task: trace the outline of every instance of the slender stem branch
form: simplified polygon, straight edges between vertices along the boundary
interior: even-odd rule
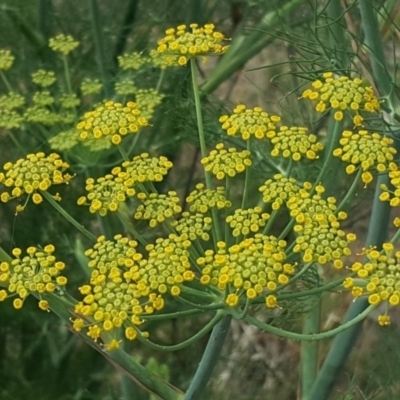
[[[69,68],[67,55],[63,54],[62,57],[62,59],[64,70],[65,79],[68,93],[70,94],[74,93],[72,91],[72,86],[71,81],[70,72]]]
[[[225,315],[226,312],[223,310],[219,310],[215,315],[210,322],[203,327],[203,328],[190,338],[178,344],[174,345],[159,345],[144,338],[140,332],[138,332],[138,340],[148,347],[154,350],[171,352],[181,350],[189,346],[197,341],[210,331]]]
[[[293,340],[306,340],[310,341],[327,339],[336,335],[348,329],[364,319],[377,307],[375,306],[371,305],[366,309],[360,313],[354,318],[347,322],[334,329],[325,332],[312,334],[305,334],[292,332],[277,328],[270,325],[262,322],[255,318],[250,316],[245,317],[245,320],[249,323],[263,330],[273,334]]]
[[[212,375],[215,366],[219,360],[220,354],[228,332],[232,317],[229,315],[223,318],[214,328],[209,339],[205,352],[204,352],[198,368],[185,395],[184,400],[196,400],[204,398],[203,394],[208,382]]]
[[[6,252],[5,251],[1,246],[0,249],[0,261],[12,262],[10,261],[12,261],[12,257]]]
[[[252,169],[250,168],[246,168],[245,175],[245,180],[244,184],[242,202],[241,207],[243,210],[246,204],[249,192],[250,171]],[[248,141],[247,139],[247,149],[250,153],[251,149],[251,139],[250,137]]]
[[[360,167],[354,180],[351,186],[348,190],[346,195],[341,202],[337,207],[335,214],[344,209],[345,206],[349,199],[353,198],[354,194],[357,189],[357,185],[360,179],[362,172],[362,168]]]
[[[0,71],[0,75],[4,84],[9,92],[12,92],[13,91],[12,87],[3,71]]]
[[[94,235],[89,231],[82,225],[71,216],[68,212],[64,210],[64,208],[60,206],[58,202],[54,200],[52,196],[47,192],[42,192],[42,194],[47,201],[69,222],[73,225],[83,234],[91,240],[95,242],[97,239],[95,235]]]

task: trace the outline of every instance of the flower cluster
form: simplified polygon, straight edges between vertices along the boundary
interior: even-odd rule
[[[375,168],[379,174],[389,170],[398,169],[393,161],[396,149],[391,146],[394,140],[376,133],[370,133],[365,130],[360,130],[355,133],[345,129],[339,142],[342,147],[334,150],[333,155],[341,158],[341,160],[349,164],[346,168],[346,174],[353,174],[360,166],[363,171],[361,177],[362,181],[366,184],[372,182],[373,176],[370,170]]]
[[[251,233],[257,233],[260,229],[260,228],[265,226],[266,222],[271,216],[267,213],[263,213],[261,207],[254,207],[256,208],[242,209],[236,209],[233,215],[229,215],[226,219],[226,221],[232,229],[232,236],[237,237],[241,235],[245,236]]]
[[[123,70],[139,70],[144,65],[148,62],[148,58],[137,52],[134,52],[130,53],[126,53],[121,56],[118,56],[118,61],[119,67]]]
[[[74,94],[63,93],[59,99],[60,105],[62,108],[69,109],[69,108],[73,109],[79,106],[81,101],[80,100],[77,96],[78,95]]]
[[[282,126],[278,132],[273,131],[269,131],[267,135],[273,145],[273,149],[270,154],[274,157],[281,155],[285,158],[291,158],[295,161],[300,161],[302,157],[312,160],[318,158],[318,154],[323,148],[322,143],[318,142],[317,136],[313,134],[308,134],[308,129],[304,127],[292,127]]]
[[[120,167],[116,167],[112,170],[112,174],[128,179],[132,179],[134,183],[155,182],[161,182],[163,178],[173,166],[172,162],[163,156],[157,157],[152,157],[147,153],[142,153],[142,154],[134,157],[132,161],[126,161],[122,163],[122,170]]]
[[[78,47],[79,43],[79,42],[74,40],[74,39],[71,35],[67,35],[61,34],[49,39],[49,46],[53,51],[58,52],[64,55],[67,55],[77,47]]]
[[[35,154],[28,154],[25,159],[20,159],[15,163],[8,162],[3,167],[5,173],[0,172],[0,182],[8,188],[12,188],[10,193],[6,191],[1,193],[0,200],[5,203],[12,199],[21,197],[26,193],[28,196],[26,203],[30,197],[35,204],[39,204],[44,200],[40,192],[45,192],[53,185],[68,183],[73,177],[64,171],[70,166],[61,159],[59,155],[54,153],[47,156],[44,153],[40,152]],[[25,208],[26,202],[24,206],[18,205],[16,211],[21,211]],[[60,199],[58,195],[55,198]]]
[[[56,260],[54,255],[55,247],[50,244],[41,249],[34,247],[29,247],[26,251],[27,255],[23,256],[20,248],[14,248],[12,252],[15,258],[9,263],[4,261],[0,265],[0,283],[7,285],[7,290],[0,290],[0,301],[4,300],[8,297],[15,297],[13,301],[13,305],[15,309],[21,309],[26,298],[32,293],[37,293],[41,297],[46,294],[53,293],[58,289],[62,289],[67,283],[67,278],[59,274],[65,267],[64,263]],[[45,311],[50,307],[47,300],[41,299],[38,306]]]
[[[23,96],[17,93],[13,92],[9,92],[9,93],[0,97],[0,109],[4,109],[11,110],[22,107],[25,103],[25,100]]]
[[[125,336],[128,340],[135,340],[137,335],[148,336],[148,332],[140,332],[138,327],[143,323],[146,316],[164,308],[165,304],[164,295],[178,296],[181,292],[180,285],[186,281],[191,281],[196,277],[190,269],[188,248],[192,245],[185,235],[179,236],[171,234],[167,239],[159,238],[156,243],[147,245],[148,258],[144,259],[142,255],[136,251],[137,242],[118,235],[114,236],[114,241],[107,241],[104,236],[99,237],[93,249],[86,250],[85,255],[90,258],[88,266],[93,269],[89,284],[84,285],[79,289],[84,297],[82,302],[78,303],[74,311],[82,316],[74,321],[73,328],[78,331],[87,328],[87,334],[95,340],[99,339],[104,331],[114,336],[111,342],[114,346],[106,345],[108,351],[119,346],[115,341],[120,330],[124,330]]]
[[[82,81],[81,86],[81,90],[83,95],[92,95],[99,94],[103,88],[103,84],[98,80],[100,79],[92,79],[86,78]]]
[[[140,89],[136,91],[135,98],[136,103],[137,102],[138,106],[142,112],[142,115],[147,119],[152,119],[155,109],[162,101],[165,96],[160,93],[158,93],[156,89]]]
[[[3,128],[9,130],[20,127],[22,123],[24,118],[19,114],[16,111],[7,109],[1,109],[0,107],[0,128]]]
[[[141,127],[147,126],[148,124],[147,120],[141,116],[141,111],[137,108],[137,104],[133,102],[128,102],[125,107],[122,104],[109,101],[102,106],[98,107],[95,111],[87,112],[84,116],[84,120],[77,125],[77,129],[81,131],[80,136],[81,140],[96,139],[100,139],[106,136],[110,136],[113,144],[117,145],[122,142],[122,137],[127,135],[129,133],[137,133]]]
[[[307,182],[303,183],[303,189],[299,186],[294,178],[287,178],[280,174],[276,174],[272,179],[268,179],[258,190],[263,194],[263,202],[267,204],[271,204],[271,208],[275,211],[279,210],[282,206],[286,204],[289,199],[294,198],[301,197],[301,193],[305,190],[306,192],[305,196],[308,196],[307,191],[311,189],[312,185]]]
[[[190,58],[199,56],[220,55],[226,52],[229,46],[223,44],[225,38],[222,33],[215,31],[215,26],[212,24],[206,24],[202,27],[194,23],[190,25],[190,31],[188,31],[186,25],[181,25],[176,28],[170,28],[166,30],[166,36],[158,41],[157,53],[165,55],[165,63],[169,65],[177,64],[183,66],[187,64]]]
[[[251,166],[250,151],[244,150],[240,152],[235,148],[225,149],[223,142],[216,145],[216,149],[211,151],[209,155],[201,160],[201,162],[205,167],[205,171],[214,174],[218,180],[223,180],[226,176],[232,178],[238,173],[245,171],[245,169]]]
[[[233,110],[233,114],[229,116],[225,115],[220,117],[219,121],[222,125],[222,129],[226,131],[229,136],[241,135],[243,140],[249,140],[252,135],[257,139],[262,139],[267,136],[268,132],[276,130],[276,123],[280,122],[281,118],[275,115],[270,115],[264,111],[259,107],[254,107],[254,109],[247,109],[245,105],[239,105]]]
[[[226,243],[221,241],[217,243],[218,251],[207,250],[203,257],[198,258],[197,263],[202,269],[201,283],[205,285],[212,285],[223,291],[228,291],[225,301],[228,306],[234,307],[239,304],[241,293],[245,294],[246,298],[252,300],[261,295],[267,294],[265,300],[266,306],[272,308],[277,306],[277,298],[267,292],[273,292],[281,285],[289,284],[290,277],[295,271],[293,264],[285,263],[286,257],[285,251],[287,243],[272,236],[256,234],[254,238],[248,238],[232,246],[228,247]]]
[[[188,197],[186,198],[186,202],[190,205],[189,210],[193,213],[200,213],[204,214],[208,212],[212,208],[222,209],[231,207],[232,203],[225,197],[225,187],[218,187],[214,190],[205,188],[204,184],[200,183],[196,185],[196,189],[190,193]]]
[[[40,107],[45,107],[54,104],[55,100],[53,96],[51,95],[49,91],[42,91],[38,92],[35,92],[32,98],[33,103],[37,106]]]
[[[33,73],[32,74],[32,81],[36,84],[42,87],[47,87],[52,85],[56,80],[55,73],[52,71],[47,71],[43,69],[39,69],[39,70]]]
[[[306,190],[302,190],[302,196],[294,197],[290,198],[286,204],[290,212],[290,216],[295,219],[295,225],[293,230],[296,234],[295,245],[293,249],[293,253],[302,253],[302,258],[303,262],[307,263],[315,261],[322,265],[332,262],[334,267],[338,269],[343,268],[343,256],[348,256],[352,254],[348,244],[356,240],[356,236],[352,233],[348,234],[341,230],[339,221],[347,218],[346,213],[342,212],[335,214],[336,210],[336,201],[333,197],[329,197],[325,200],[321,196],[325,189],[319,184],[316,188],[317,194],[305,196]]]
[[[370,113],[380,110],[379,102],[370,86],[365,87],[361,79],[357,78],[351,79],[345,76],[335,77],[332,72],[323,73],[323,80],[317,80],[312,83],[313,89],[308,89],[303,92],[302,97],[314,101],[318,101],[315,110],[322,113],[331,108],[336,111],[334,115],[335,120],[340,121],[344,118],[344,111],[349,111],[353,117],[353,122],[355,126],[362,126],[363,118],[360,114],[362,110]]]
[[[186,234],[190,241],[194,241],[199,238],[204,241],[210,240],[210,236],[208,232],[212,229],[212,221],[211,217],[205,216],[200,213],[192,214],[189,212],[183,212],[181,218],[177,221],[173,222],[174,229],[181,235]]]
[[[44,125],[47,126],[52,126],[58,124],[61,120],[61,116],[58,114],[53,112],[48,109],[38,105],[33,105],[35,106],[30,107],[25,110],[24,117],[26,121]]]
[[[132,197],[137,193],[133,187],[133,181],[129,181],[116,176],[112,174],[108,174],[103,177],[98,178],[96,181],[92,178],[87,178],[85,190],[89,193],[85,196],[81,196],[76,203],[79,205],[89,205],[89,210],[92,214],[98,212],[101,216],[105,216],[109,211],[114,212],[118,210],[119,204],[125,202],[127,197]]]
[[[124,79],[115,83],[114,89],[115,93],[124,96],[135,94],[135,92],[138,90],[134,81],[130,79]],[[143,117],[143,112],[142,115]]]
[[[2,71],[9,70],[12,66],[15,59],[16,58],[12,55],[11,51],[2,49],[0,51],[0,71]]]
[[[138,206],[134,215],[134,218],[138,220],[149,220],[150,227],[156,227],[160,223],[172,218],[176,214],[180,213],[182,210],[179,204],[180,200],[175,191],[171,191],[165,194],[152,193],[148,195],[144,193],[138,193],[137,198],[143,203]]]
[[[79,132],[74,128],[60,133],[55,136],[51,137],[48,141],[50,145],[53,150],[62,151],[67,151],[71,149],[79,143]]]
[[[134,275],[138,270],[142,255],[136,251],[137,242],[116,234],[113,241],[107,241],[104,236],[100,236],[93,248],[86,251],[85,255],[90,258],[88,266],[92,269],[90,283],[83,285],[79,289],[84,298],[75,306],[75,312],[81,316],[73,321],[73,327],[77,332],[87,328],[87,335],[96,341],[100,338],[103,332],[110,332],[115,337],[119,330],[125,329],[125,337],[129,340],[134,340],[138,333],[136,327],[142,324],[139,316],[144,312],[144,307],[152,307],[156,309],[163,309],[163,302],[159,300],[157,296],[150,298],[149,293],[142,307],[140,299],[142,293],[139,289]],[[111,340],[115,347],[119,346]],[[110,345],[106,347],[111,350]]]
[[[368,260],[364,263],[358,262],[353,263],[351,270],[357,274],[357,277],[367,281],[365,286],[357,286],[353,278],[346,278],[343,285],[347,288],[352,288],[353,296],[358,297],[364,295],[368,295],[368,302],[372,305],[376,305],[386,301],[388,305],[395,306],[400,305],[400,252],[394,252],[394,247],[392,243],[384,243],[382,253],[375,248],[363,249],[363,253]],[[379,325],[390,325],[390,318],[387,314],[378,316]]]

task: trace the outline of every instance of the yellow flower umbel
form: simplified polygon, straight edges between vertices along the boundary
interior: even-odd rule
[[[67,278],[59,274],[65,267],[64,263],[56,260],[54,255],[55,247],[49,243],[43,250],[35,247],[29,247],[26,251],[27,255],[23,257],[21,249],[15,247],[12,252],[15,258],[9,263],[4,261],[0,265],[0,283],[7,285],[7,290],[0,290],[0,301],[4,300],[8,297],[14,297],[13,304],[15,309],[21,309],[25,300],[31,293],[38,294],[40,298],[44,295],[55,292],[58,289],[62,289],[67,283]],[[39,303],[39,307],[44,310],[48,310],[48,305],[47,301],[42,299]]]
[[[277,289],[281,285],[289,284],[290,277],[295,271],[294,265],[285,262],[286,258],[286,242],[271,236],[256,234],[254,238],[248,238],[230,247],[223,241],[217,243],[218,251],[206,250],[203,257],[197,258],[197,263],[203,271],[199,282],[205,285],[211,285],[225,292],[225,301],[228,306],[234,307],[239,304],[241,298],[252,300],[260,296],[265,296],[266,306],[273,309],[277,304],[275,296],[269,294]]]
[[[270,115],[262,110],[259,106],[252,109],[247,109],[245,105],[239,105],[233,110],[233,114],[229,116],[225,115],[220,117],[219,121],[222,125],[222,129],[226,130],[227,134],[231,136],[241,135],[243,140],[249,140],[252,135],[257,139],[262,139],[266,137],[268,132],[276,130],[276,123],[280,122],[281,118],[275,115]]]
[[[134,183],[157,182],[161,182],[173,165],[165,156],[156,157],[152,157],[147,153],[142,153],[142,154],[134,157],[132,161],[126,161],[122,163],[122,167],[116,167],[112,170],[112,174]]]
[[[150,227],[155,227],[159,224],[171,219],[176,214],[180,213],[182,210],[179,204],[180,200],[175,191],[171,191],[166,194],[162,194],[152,193],[148,195],[145,193],[138,193],[137,198],[143,203],[138,206],[134,215],[134,218],[138,220],[148,220]]]
[[[190,193],[186,200],[189,205],[190,212],[195,213],[200,213],[204,214],[213,208],[222,209],[231,207],[232,203],[225,197],[225,187],[217,187],[215,190],[211,189],[206,189],[204,184],[200,183],[196,185],[196,189]]]
[[[204,241],[210,241],[210,236],[208,232],[212,230],[212,218],[204,215],[200,213],[191,214],[190,212],[183,212],[181,218],[173,224],[174,228],[179,234],[183,235],[183,234],[187,235],[190,241],[194,241],[200,239]]]
[[[145,297],[140,290],[137,281],[140,276],[134,277],[138,270],[143,256],[136,251],[137,242],[116,234],[113,241],[105,240],[105,236],[100,236],[93,248],[88,250],[84,253],[90,260],[88,265],[92,270],[89,284],[82,285],[79,289],[84,299],[76,305],[75,312],[83,317],[73,321],[73,327],[77,332],[87,328],[87,335],[97,342],[103,332],[108,332],[115,338],[119,331],[123,331],[127,340],[134,340],[138,334],[138,326],[143,324],[139,316],[145,312],[145,307],[152,307],[156,309],[163,309],[164,301],[156,295],[150,295],[150,290]]]
[[[9,50],[0,49],[0,71],[4,71],[9,70],[12,66],[15,59],[15,58]]]
[[[312,186],[311,183],[305,182],[303,185],[303,189],[299,186],[294,178],[287,178],[280,174],[276,174],[273,179],[269,179],[258,189],[263,195],[263,202],[267,204],[271,204],[272,210],[276,211],[278,210],[290,200],[288,199],[300,197],[302,193],[306,193],[304,195],[308,197],[308,190],[310,190]]]
[[[357,262],[353,263],[351,270],[357,274],[357,278],[364,280],[366,284],[365,287],[357,286],[352,278],[347,278],[346,285],[347,288],[352,288],[352,292],[355,297],[366,295],[368,296],[368,302],[372,305],[377,305],[382,302],[386,302],[386,311],[388,306],[398,306],[400,303],[400,251],[394,252],[394,247],[392,243],[384,243],[382,246],[383,250],[380,252],[375,248],[363,249],[363,253],[367,259],[366,263]],[[386,315],[380,315],[378,319],[379,324],[383,326],[390,324],[390,317]]]
[[[177,65],[184,66],[188,63],[189,59],[201,56],[206,60],[206,56],[220,55],[226,52],[229,46],[223,44],[225,38],[222,33],[215,31],[215,26],[212,24],[205,24],[202,28],[198,24],[192,23],[188,32],[186,25],[181,25],[176,28],[170,28],[166,30],[166,36],[162,39],[158,41],[157,53],[165,56],[165,64],[170,65]]]
[[[290,211],[290,216],[295,219],[295,225],[293,229],[296,234],[295,245],[293,249],[293,253],[301,253],[303,262],[307,263],[315,261],[322,265],[331,262],[335,268],[339,269],[343,267],[343,257],[351,255],[349,244],[357,239],[354,234],[347,234],[340,229],[340,221],[347,218],[346,213],[340,212],[336,216],[336,201],[333,197],[329,197],[325,200],[321,196],[325,189],[319,184],[316,188],[317,194],[307,196],[305,191],[301,191],[300,196],[290,198],[287,203],[287,206]]]
[[[232,229],[232,236],[237,237],[241,235],[246,236],[251,233],[255,233],[259,231],[261,227],[265,226],[266,222],[271,216],[267,213],[263,213],[261,207],[256,207],[243,210],[244,209],[236,209],[233,215],[229,215],[226,219],[226,221]]]
[[[89,193],[85,196],[80,197],[77,201],[78,205],[89,205],[89,211],[92,213],[98,213],[102,216],[105,216],[109,211],[114,212],[118,210],[120,203],[125,202],[128,197],[133,197],[136,192],[132,187],[134,182],[133,180],[130,182],[121,178],[111,174],[108,174],[103,177],[98,178],[96,181],[92,178],[86,179],[86,189]]]
[[[345,129],[339,142],[342,147],[334,150],[333,155],[340,158],[345,162],[349,164],[346,168],[346,174],[352,174],[360,168],[363,172],[361,178],[366,185],[372,182],[373,176],[370,170],[375,170],[379,173],[383,173],[389,170],[393,171],[397,169],[396,165],[393,161],[397,150],[392,146],[393,140],[377,133],[370,133],[365,130],[361,130],[356,133]]]
[[[61,34],[49,39],[49,46],[53,51],[58,52],[64,55],[67,55],[77,47],[79,46],[79,42],[74,40],[74,39],[71,35],[67,35]]]
[[[77,129],[81,131],[80,136],[81,140],[97,140],[106,137],[110,137],[113,144],[117,145],[121,142],[123,137],[131,133],[136,134],[143,127],[148,125],[147,119],[141,116],[141,111],[137,108],[137,104],[133,102],[128,102],[125,107],[119,103],[115,103],[112,101],[107,101],[104,105],[99,107],[94,111],[89,112],[84,115],[84,120],[77,125]]]
[[[308,134],[308,129],[304,127],[292,127],[282,126],[278,132],[270,131],[267,134],[267,138],[270,139],[273,145],[273,149],[270,154],[274,157],[281,156],[285,158],[290,158],[294,161],[300,161],[302,157],[312,160],[318,158],[318,154],[323,148],[322,143],[318,142],[317,136],[313,134]]]
[[[382,192],[380,196],[380,201],[389,201],[391,207],[396,207],[400,206],[400,170],[394,169],[389,172],[389,176],[391,185],[393,186],[393,190],[388,188],[386,185],[381,185]],[[395,226],[400,228],[400,222],[399,218],[395,218]]]
[[[52,71],[47,71],[43,69],[41,69],[31,74],[33,75],[32,76],[32,81],[36,84],[42,87],[47,87],[53,85],[56,80],[55,73]]]
[[[39,204],[43,201],[42,192],[46,192],[51,186],[66,183],[67,185],[73,176],[63,172],[70,166],[62,160],[58,154],[53,153],[47,156],[42,152],[34,154],[28,154],[25,159],[20,159],[15,163],[8,162],[3,167],[5,173],[0,172],[0,183],[11,189],[11,192],[2,192],[0,196],[0,200],[5,203],[12,199],[21,197],[27,194],[27,198],[24,205],[17,205],[17,211],[23,211],[30,197],[35,204]],[[54,198],[61,199],[58,195]]]
[[[205,171],[214,174],[218,180],[222,180],[226,177],[232,178],[237,174],[243,172],[252,165],[250,158],[251,153],[247,149],[240,152],[235,148],[225,149],[223,142],[216,145],[216,149],[211,151],[209,155],[201,160],[201,162],[205,167]]]
[[[322,80],[317,80],[312,83],[312,89],[308,89],[304,91],[301,97],[318,103],[315,108],[318,112],[322,113],[329,109],[335,110],[334,116],[335,120],[340,121],[344,118],[344,112],[349,112],[352,117],[355,126],[362,126],[363,118],[360,112],[376,112],[380,110],[379,102],[374,93],[372,87],[368,86],[364,86],[362,80],[358,78],[352,79],[345,76],[335,77],[331,71],[323,74]]]

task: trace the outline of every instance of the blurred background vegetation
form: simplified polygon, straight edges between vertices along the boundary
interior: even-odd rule
[[[13,68],[5,73],[14,91],[24,96],[28,107],[37,88],[32,82],[31,74],[41,68],[55,71],[59,79],[51,94],[58,98],[67,91],[61,60],[48,46],[49,38],[61,33],[72,35],[81,45],[69,58],[73,90],[82,101],[78,111],[79,116],[103,100],[111,99],[125,101],[135,97],[117,95],[113,89],[116,82],[133,79],[139,89],[155,88],[162,78],[161,92],[166,96],[151,120],[151,127],[136,145],[135,154],[145,151],[168,156],[179,168],[179,176],[171,174],[166,184],[182,193],[197,180],[195,161],[199,156],[189,68],[169,68],[165,71],[151,67],[135,71],[122,71],[117,64],[118,56],[130,52],[149,53],[166,29],[184,23],[212,23],[228,37],[245,38],[258,33],[258,47],[247,59],[225,74],[207,87],[207,80],[218,66],[219,59],[200,66],[207,93],[204,95],[205,127],[209,146],[217,143],[222,134],[218,122],[220,115],[241,102],[249,107],[260,106],[272,113],[284,115],[286,123],[304,125],[323,137],[327,120],[315,118],[310,109],[297,101],[304,85],[323,71],[340,70],[341,57],[354,57],[353,70],[368,80],[369,66],[361,47],[363,34],[359,26],[359,13],[356,2],[343,1],[345,13],[339,12],[336,19],[328,1],[234,0],[141,0],[0,0],[0,49],[10,49],[16,58]],[[38,312],[36,301],[29,297],[24,308],[18,312],[7,302],[0,305],[0,398],[6,400],[32,399],[89,400],[131,399],[150,400],[150,396],[133,383],[124,379],[101,355],[78,339],[55,316]],[[299,343],[279,339],[235,320],[207,394],[207,399],[296,399],[299,370]],[[399,329],[394,315],[391,327],[382,329],[373,321],[365,321],[364,330],[335,390],[334,399],[398,399],[400,395],[397,370],[400,366]],[[75,288],[75,294],[87,275],[81,253],[89,244],[51,208],[30,206],[16,216],[13,203],[0,205],[0,244],[5,250],[55,243],[58,257],[66,262],[70,288]],[[66,209],[94,233],[110,235],[120,232],[120,224],[108,216],[104,225],[76,204],[89,170],[92,177],[102,176],[116,158],[115,153],[106,151],[101,157],[80,146],[77,152],[61,154],[72,166],[72,172],[77,174],[69,187],[59,189]],[[205,337],[198,345],[178,352],[162,354],[152,352],[134,343],[128,349],[153,371],[183,390],[187,388],[206,343]],[[0,129],[0,164],[20,158],[28,152],[50,151],[49,138],[73,127],[74,123],[59,123],[47,126],[30,121],[17,130]],[[373,2],[378,11],[390,67],[395,71],[399,32],[395,25],[400,8],[395,1],[382,0]],[[204,324],[197,316],[192,319],[174,320],[158,325],[155,321],[150,328],[154,337],[172,344]],[[338,325],[350,299],[326,294],[324,301],[324,329]],[[101,94],[83,97],[79,85],[84,78],[99,79],[105,85]],[[349,225],[360,237],[360,247],[369,217],[357,209]],[[333,21],[348,26],[344,44],[335,35]],[[281,323],[292,327],[299,324],[295,310]],[[267,15],[275,19],[269,30],[257,31]],[[0,97],[8,92],[5,82],[0,82]],[[293,2],[290,11],[283,8]],[[328,349],[328,341],[321,346]]]

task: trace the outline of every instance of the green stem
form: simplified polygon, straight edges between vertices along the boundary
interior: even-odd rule
[[[129,159],[128,155],[122,145],[123,144],[119,144],[118,147],[118,149],[121,155],[122,156],[124,161],[129,161]]]
[[[203,123],[201,107],[200,95],[197,80],[196,59],[192,57],[190,60],[191,73],[194,98],[195,102],[197,123],[198,127],[198,131],[202,158],[206,158],[206,143],[205,139]],[[205,176],[206,185],[207,189],[211,189],[211,178],[209,172],[204,172]]]
[[[156,91],[159,92],[161,88],[165,75],[165,69],[161,69],[160,75],[156,86]]]
[[[199,365],[183,400],[195,400],[204,399],[203,393],[212,375],[214,369],[220,357],[220,354],[229,329],[232,317],[229,314],[216,324],[211,334]]]
[[[104,48],[104,41],[102,37],[101,24],[98,10],[96,0],[89,0],[90,11],[93,33],[95,45],[96,53],[96,57],[99,70],[102,77],[102,81],[104,86],[105,97],[108,98],[110,95],[110,81],[108,78],[106,67],[106,60]]]
[[[70,73],[67,55],[63,54],[62,58],[64,70],[65,79],[68,93],[71,94],[73,93],[72,88]]]
[[[4,84],[9,92],[12,92],[13,90],[11,85],[6,77],[6,76],[3,71],[0,71],[0,75]]]
[[[88,238],[93,241],[96,242],[98,238],[85,228],[60,206],[58,202],[54,200],[52,196],[47,192],[41,192],[41,193],[44,197],[62,216],[69,222],[73,225],[83,234]]]
[[[124,227],[126,229],[132,234],[134,238],[140,242],[144,247],[148,244],[146,240],[135,230],[132,224],[129,220],[127,216],[126,216],[118,210],[117,213],[118,217],[120,221]]]
[[[12,257],[6,252],[4,250],[1,246],[0,249],[0,261],[4,261],[10,263],[12,261]]]
[[[311,191],[314,192],[316,186],[322,183],[326,189],[326,183],[332,175],[337,173],[333,167],[332,159],[334,158],[333,153],[335,146],[337,146],[342,127],[342,123],[335,120],[334,126],[332,132],[328,137],[328,144],[325,155],[324,159],[324,163],[322,168],[315,182]],[[332,186],[329,190],[333,190]]]
[[[288,339],[295,340],[305,340],[309,341],[320,340],[326,339],[334,336],[341,332],[345,331],[364,319],[377,307],[372,305],[371,305],[365,309],[365,310],[349,321],[336,328],[322,333],[306,334],[292,332],[277,328],[270,325],[262,322],[253,317],[249,316],[245,317],[246,321],[262,330]]]
[[[178,344],[174,345],[159,345],[155,343],[150,341],[142,336],[141,332],[138,332],[138,340],[148,347],[154,350],[160,351],[171,352],[181,350],[191,345],[197,341],[209,332],[218,322],[222,320],[226,313],[225,310],[219,310],[208,324],[207,324],[200,330],[194,335],[190,338]]]
[[[245,175],[245,181],[243,190],[243,194],[241,207],[243,210],[246,204],[249,192],[250,171],[252,169],[250,168],[246,168]],[[251,139],[247,140],[247,149],[250,153],[251,152]]]
[[[301,344],[301,400],[307,400],[318,373],[318,363],[319,341],[303,341]],[[321,298],[318,296],[314,296],[306,299],[306,304],[311,305],[311,309],[304,317],[302,331],[303,334],[310,334],[320,331],[321,309]]]
[[[357,189],[357,185],[360,179],[362,173],[362,169],[363,168],[359,167],[357,174],[351,186],[348,190],[346,195],[341,202],[337,207],[335,213],[336,215],[339,211],[343,210],[346,204],[354,195]]]

